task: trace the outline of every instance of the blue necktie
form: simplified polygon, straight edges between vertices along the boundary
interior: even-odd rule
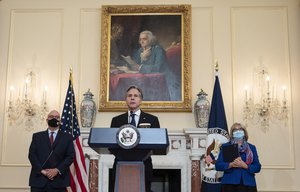
[[[131,110],[130,114],[131,112],[130,117],[131,115],[131,120],[130,124],[136,127],[135,117],[136,113],[135,115]]]

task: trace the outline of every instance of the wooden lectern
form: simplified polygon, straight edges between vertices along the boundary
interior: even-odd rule
[[[133,129],[128,125],[130,127],[112,128],[91,128],[89,139],[88,143],[91,148],[100,154],[107,154],[111,153],[119,160],[117,164],[116,170],[115,187],[114,186],[115,192],[145,192],[144,165],[142,160],[152,155],[167,155],[169,143],[167,129],[165,128],[138,128],[133,127]],[[130,140],[136,140],[132,147],[126,144],[130,143]],[[137,131],[137,133],[134,137],[131,133],[131,131]]]

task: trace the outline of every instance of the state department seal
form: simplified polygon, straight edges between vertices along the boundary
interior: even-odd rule
[[[140,141],[140,134],[137,128],[134,126],[130,124],[126,124],[126,125],[121,126],[118,131],[116,135],[116,139],[119,146],[124,149],[131,149],[138,145]]]

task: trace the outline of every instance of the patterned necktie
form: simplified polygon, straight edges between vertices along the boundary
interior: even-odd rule
[[[53,145],[54,139],[54,135],[53,137],[54,132],[51,132],[50,139],[49,137],[51,146]]]
[[[130,124],[136,127],[135,117],[136,113],[135,115],[131,110],[130,114],[131,112],[130,117],[131,115],[131,120]]]

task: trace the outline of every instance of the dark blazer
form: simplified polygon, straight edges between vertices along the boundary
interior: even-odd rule
[[[152,161],[151,157],[148,157],[148,158],[144,160],[145,170],[145,182],[146,192],[150,192],[151,190],[151,183],[153,172],[153,168]],[[151,128],[160,128],[160,126],[159,121],[157,117],[148,113],[141,111],[141,112],[138,124],[138,128],[141,123],[149,123],[151,124]],[[128,112],[127,112],[113,118],[111,122],[111,128],[118,128],[122,126],[123,125],[128,124]],[[118,160],[116,158],[115,160],[113,170],[114,170],[113,177],[111,185],[114,185],[114,180],[115,174],[116,164]],[[113,187],[109,189],[111,190],[109,191],[113,191]]]
[[[28,157],[30,161],[32,167],[29,180],[29,186],[39,188],[45,187],[48,183],[48,186],[61,188],[69,186],[70,184],[69,166],[72,164],[74,157],[74,150],[73,139],[71,135],[67,133],[63,132],[59,130],[56,137],[52,147],[51,146],[49,137],[48,130],[39,132],[33,134]],[[45,176],[41,174],[41,170],[48,168],[56,168],[61,172],[53,179],[55,180],[50,180]]]
[[[141,123],[149,123],[151,124],[151,128],[160,128],[160,126],[159,121],[157,117],[148,113],[141,111],[139,122],[138,123],[138,128]],[[111,128],[118,128],[125,124],[128,124],[128,114],[127,112],[113,118],[111,122]]]
[[[216,162],[216,170],[219,171],[224,171],[224,174],[221,181],[221,184],[240,184],[242,180],[243,181],[243,185],[248,186],[256,186],[255,176],[256,175],[254,174],[259,172],[261,168],[261,164],[260,164],[257,151],[255,146],[249,143],[250,149],[252,150],[253,156],[253,162],[249,165],[247,170],[242,168],[232,168],[228,169],[229,165],[229,162],[225,162],[223,156],[222,147],[230,144],[232,143],[228,142],[224,144],[223,144],[220,151],[218,158]],[[243,161],[246,161],[246,154],[244,153],[240,153],[240,155]]]

